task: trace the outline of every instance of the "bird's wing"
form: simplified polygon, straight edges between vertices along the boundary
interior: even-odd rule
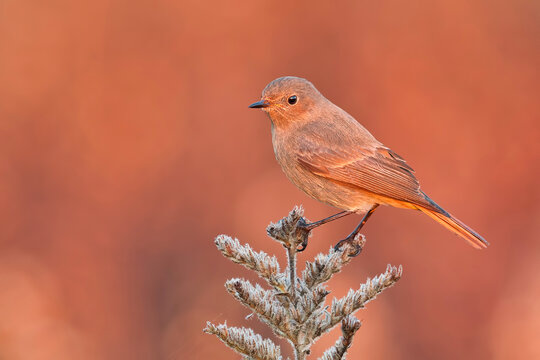
[[[334,148],[324,147],[318,142],[304,138],[300,147],[297,160],[300,165],[312,173],[330,180],[359,188],[385,198],[421,205],[430,208],[434,208],[420,189],[419,183],[414,174],[414,170],[406,163],[404,159],[388,148],[378,145],[371,148],[364,148],[360,145],[338,146]]]

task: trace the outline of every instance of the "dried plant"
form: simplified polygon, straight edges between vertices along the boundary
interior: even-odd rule
[[[222,234],[215,239],[215,244],[225,257],[254,271],[272,287],[268,289],[243,279],[229,279],[224,286],[232,296],[252,311],[259,319],[270,327],[275,335],[288,340],[294,349],[295,360],[306,359],[310,352],[310,348],[319,337],[341,323],[342,335],[334,345],[326,351],[320,359],[325,360],[345,359],[346,352],[351,345],[353,337],[362,324],[352,314],[376,297],[379,293],[395,284],[402,275],[402,268],[388,265],[385,272],[367,281],[357,290],[350,290],[346,296],[340,299],[333,299],[330,306],[325,306],[325,299],[329,293],[324,284],[345,265],[353,259],[352,255],[360,252],[365,244],[364,235],[359,235],[351,242],[346,243],[338,250],[331,248],[328,254],[318,254],[313,261],[307,263],[301,277],[297,277],[296,260],[299,246],[305,244],[310,233],[301,225],[305,224],[302,207],[295,207],[287,216],[275,224],[270,224],[267,229],[267,234],[286,248],[288,259],[288,268],[281,272],[277,258],[262,252],[256,252],[248,244],[242,245],[236,240]],[[278,360],[282,358],[279,347],[271,339],[264,339],[250,329],[230,327],[225,324],[217,325],[208,322],[204,332],[215,335],[231,348],[242,355],[244,359]]]

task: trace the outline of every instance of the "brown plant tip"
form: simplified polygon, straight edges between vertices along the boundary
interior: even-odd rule
[[[303,218],[304,212],[303,208],[300,206],[295,206],[288,216],[280,220],[276,223],[271,223],[266,229],[268,236],[282,243],[286,247],[295,249],[304,242],[306,238],[310,235],[310,232],[306,232],[300,225],[301,221],[305,223]]]
[[[324,320],[321,325],[321,330],[324,332],[328,331],[347,316],[352,314],[359,309],[364,307],[368,302],[376,298],[376,296],[386,289],[394,285],[402,276],[402,266],[397,267],[388,265],[386,271],[386,272],[366,281],[366,283],[362,284],[359,289],[355,291],[351,289],[346,296],[340,299],[333,299],[331,307],[330,316],[325,319]]]
[[[232,294],[235,298],[257,315],[259,319],[268,325],[276,335],[290,339],[294,339],[293,330],[295,322],[289,312],[276,297],[274,292],[264,289],[258,285],[253,286],[249,281],[241,279],[231,279],[226,282],[225,286],[228,292]]]
[[[342,320],[342,331],[344,336],[348,337],[352,337],[356,331],[360,328],[361,324],[360,320],[359,320],[353,316],[348,316]]]
[[[336,360],[345,359],[346,352],[352,344],[353,337],[362,324],[358,319],[353,316],[348,316],[343,319],[341,323],[342,331],[342,335],[335,344],[324,353],[320,360]]]
[[[229,327],[225,324],[215,325],[207,321],[207,326],[203,331],[206,333],[215,335],[229,347],[240,354],[247,356],[248,359],[273,360],[281,360],[280,348],[275,343],[268,339],[263,339],[259,334],[255,334],[251,329],[243,328]]]
[[[347,264],[353,259],[350,255],[362,250],[366,242],[364,235],[359,234],[350,242],[344,243],[340,250],[336,250],[332,247],[328,254],[318,254],[313,262],[307,262],[305,270],[302,273],[303,279],[308,288],[312,288],[320,284],[328,281],[332,276],[340,271],[343,266]]]
[[[216,237],[215,242],[216,246],[221,253],[232,261],[242,265],[248,269],[256,271],[259,276],[264,279],[273,287],[277,290],[283,292],[287,291],[287,278],[285,274],[280,272],[280,267],[276,257],[274,256],[271,257],[262,251],[258,252],[254,251],[248,244],[242,246],[238,240],[225,235],[220,235]]]

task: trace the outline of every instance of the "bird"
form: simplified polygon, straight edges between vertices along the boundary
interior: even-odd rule
[[[262,109],[271,120],[272,143],[276,159],[285,174],[290,181],[309,196],[321,202],[342,210],[337,214],[304,226],[309,230],[326,223],[354,213],[363,215],[362,220],[352,233],[336,245],[338,249],[345,241],[352,241],[379,205],[383,205],[420,211],[461,237],[477,249],[486,248],[489,244],[483,237],[439,206],[423,192],[413,170],[402,157],[380,142],[352,116],[323,96],[312,83],[305,79],[292,76],[284,76],[271,81],[264,89],[260,100],[250,105],[249,108]]]

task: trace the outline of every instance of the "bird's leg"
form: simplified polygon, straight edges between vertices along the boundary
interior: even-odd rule
[[[350,242],[353,241],[356,236],[370,217],[379,205],[380,204],[376,204],[371,207],[371,208],[364,216],[358,226],[344,239],[340,241],[335,245],[334,249],[337,250],[346,242]],[[351,255],[353,257],[358,255],[360,251],[359,249],[357,252]]]
[[[343,211],[338,213],[318,221],[311,223],[306,223],[303,217],[298,224],[299,229],[305,232],[304,239],[301,245],[301,248],[296,251],[300,252],[306,249],[308,242],[308,238],[309,232],[315,228],[332,221],[343,217],[351,214],[354,212],[347,211]]]
[[[332,221],[343,217],[348,215],[353,214],[353,212],[347,211],[343,211],[338,213],[318,221],[312,223],[306,224],[303,227],[308,231],[312,230],[315,228]]]

